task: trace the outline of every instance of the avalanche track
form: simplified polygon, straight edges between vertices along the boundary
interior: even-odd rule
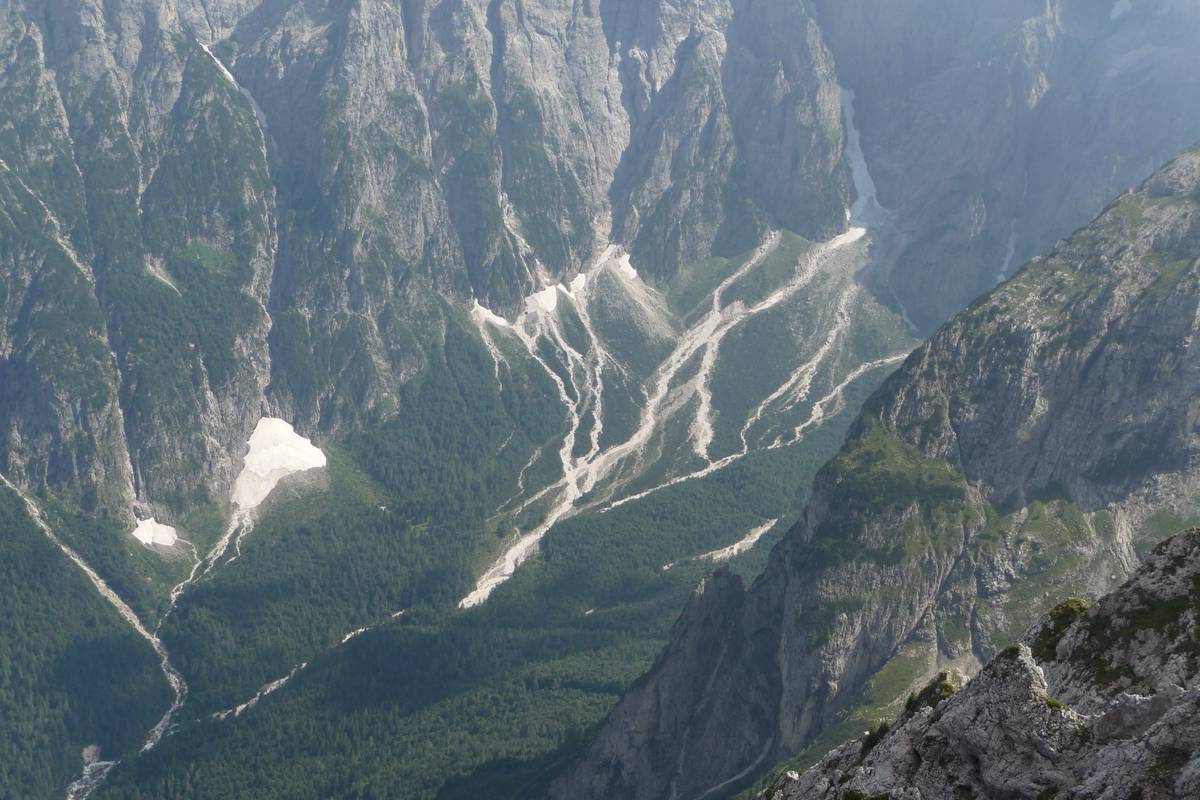
[[[851,333],[853,309],[861,291],[853,279],[846,282],[834,302],[832,322],[816,349],[778,388],[757,404],[740,429],[740,450],[715,460],[710,456],[716,422],[711,384],[723,341],[742,324],[798,296],[818,278],[836,269],[843,250],[868,237],[868,228],[885,223],[891,214],[879,203],[855,123],[853,90],[842,90],[847,159],[857,196],[846,213],[849,230],[802,253],[790,278],[758,302],[726,301],[727,293],[779,249],[781,234],[773,231],[748,260],[709,292],[703,315],[679,333],[668,356],[641,387],[645,399],[636,428],[623,442],[603,448],[605,373],[629,375],[625,366],[602,346],[603,338],[592,323],[591,306],[599,279],[606,273],[619,283],[629,304],[647,313],[664,306],[652,288],[641,282],[626,253],[611,245],[592,267],[565,285],[547,286],[529,297],[514,323],[475,303],[471,315],[494,362],[496,380],[500,381],[505,358],[495,337],[511,336],[554,383],[568,420],[558,453],[563,477],[517,502],[524,489],[524,469],[518,492],[503,508],[516,504],[514,516],[551,497],[547,512],[532,528],[520,534],[478,580],[474,590],[459,602],[462,609],[480,605],[538,550],[541,541],[555,525],[587,509],[611,510],[684,482],[706,477],[756,451],[751,437],[770,412],[785,413],[808,400],[819,370],[830,362],[837,347]],[[704,466],[632,494],[624,489],[654,465],[654,438],[665,436],[664,425],[683,413],[692,413],[687,427],[691,450]],[[806,434],[842,410],[846,388],[869,373],[898,363],[907,353],[899,353],[853,366],[827,394],[814,402],[806,419],[789,432],[757,447],[767,451],[798,444]],[[571,307],[587,335],[586,353],[571,346],[564,324],[563,305]],[[574,456],[584,417],[589,411],[592,422],[586,454]],[[566,378],[548,364],[542,345],[558,353]],[[696,372],[680,385],[680,379],[694,366]]]

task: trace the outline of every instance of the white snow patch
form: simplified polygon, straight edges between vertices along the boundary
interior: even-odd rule
[[[1133,6],[1131,0],[1117,0],[1112,9],[1110,15],[1110,20],[1116,20],[1132,10]]]
[[[618,245],[609,245],[597,260],[597,268],[603,268],[607,267],[614,270],[628,281],[636,281],[639,276],[637,270],[632,266],[630,254],[622,247]]]
[[[148,519],[139,521],[132,532],[133,536],[145,546],[150,547],[155,545],[167,547],[173,546],[179,539],[175,528],[159,523],[152,517]]]
[[[310,440],[296,433],[291,425],[278,418],[263,418],[259,422],[248,443],[250,448],[244,462],[244,468],[235,481],[231,499],[243,512],[251,510],[260,505],[281,480],[290,475],[325,466],[327,462],[324,452],[313,445]]]

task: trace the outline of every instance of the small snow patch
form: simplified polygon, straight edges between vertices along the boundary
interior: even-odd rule
[[[139,522],[131,534],[145,546],[150,547],[157,545],[169,547],[174,545],[178,539],[176,528],[158,523],[153,517]]]
[[[282,420],[273,418],[262,418],[248,442],[250,448],[244,462],[244,467],[233,485],[232,500],[243,512],[254,509],[263,501],[283,478],[293,474],[326,466],[326,455],[306,438],[296,433],[291,425]]]

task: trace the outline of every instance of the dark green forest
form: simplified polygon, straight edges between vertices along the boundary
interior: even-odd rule
[[[584,514],[559,525],[544,542],[542,556],[524,567],[481,608],[461,613],[453,604],[473,581],[454,553],[457,531],[435,522],[384,527],[399,539],[424,537],[435,576],[419,588],[404,582],[417,572],[401,572],[385,603],[362,616],[386,619],[388,610],[410,608],[405,616],[319,655],[284,688],[238,719],[192,721],[148,756],[117,769],[97,797],[132,798],[458,798],[493,797],[527,798],[570,756],[628,686],[651,666],[683,604],[712,564],[687,558],[731,543],[767,518],[782,518],[767,540],[731,565],[751,580],[802,504],[813,473],[841,442],[847,421],[841,419],[815,432],[805,446],[755,455],[704,480],[682,484],[606,514]],[[364,480],[357,513],[335,504],[310,516],[305,533],[285,532],[286,514],[324,500],[301,497],[273,510],[253,537],[265,548],[269,538],[292,536],[293,558],[312,559],[312,547],[295,547],[297,539],[328,542],[322,553],[337,551],[336,542],[379,538],[383,519],[364,506],[388,492],[386,474],[362,458],[353,473],[343,457],[335,458],[331,481]],[[302,626],[322,628],[324,614],[340,605],[342,589],[318,579],[304,584],[320,601],[304,600]],[[237,661],[260,657],[273,663],[272,678],[287,674],[273,649],[265,647],[231,656],[223,674],[232,674]],[[260,634],[284,649],[292,632],[282,624]],[[263,583],[282,600],[301,585],[299,576],[284,587]],[[439,573],[433,563],[441,547],[452,567]],[[375,437],[380,463],[395,463],[381,455],[388,439]],[[361,564],[341,574],[359,582]]]
[[[0,798],[7,800],[62,796],[63,788],[79,774],[82,748],[99,744],[103,758],[123,757],[137,752],[146,734],[170,704],[170,693],[151,647],[105,602],[84,576],[31,521],[19,496],[0,486],[0,656],[0,780]]]

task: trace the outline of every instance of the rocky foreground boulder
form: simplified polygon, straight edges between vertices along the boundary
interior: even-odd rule
[[[809,771],[785,773],[762,797],[766,800],[925,800],[965,797],[1139,799],[1200,797],[1200,530],[1194,529],[1161,543],[1129,582],[1091,607],[1081,600],[1065,601],[1014,645],[1000,653],[960,691],[961,676],[945,672],[921,692],[913,695],[895,725],[838,747]]]

